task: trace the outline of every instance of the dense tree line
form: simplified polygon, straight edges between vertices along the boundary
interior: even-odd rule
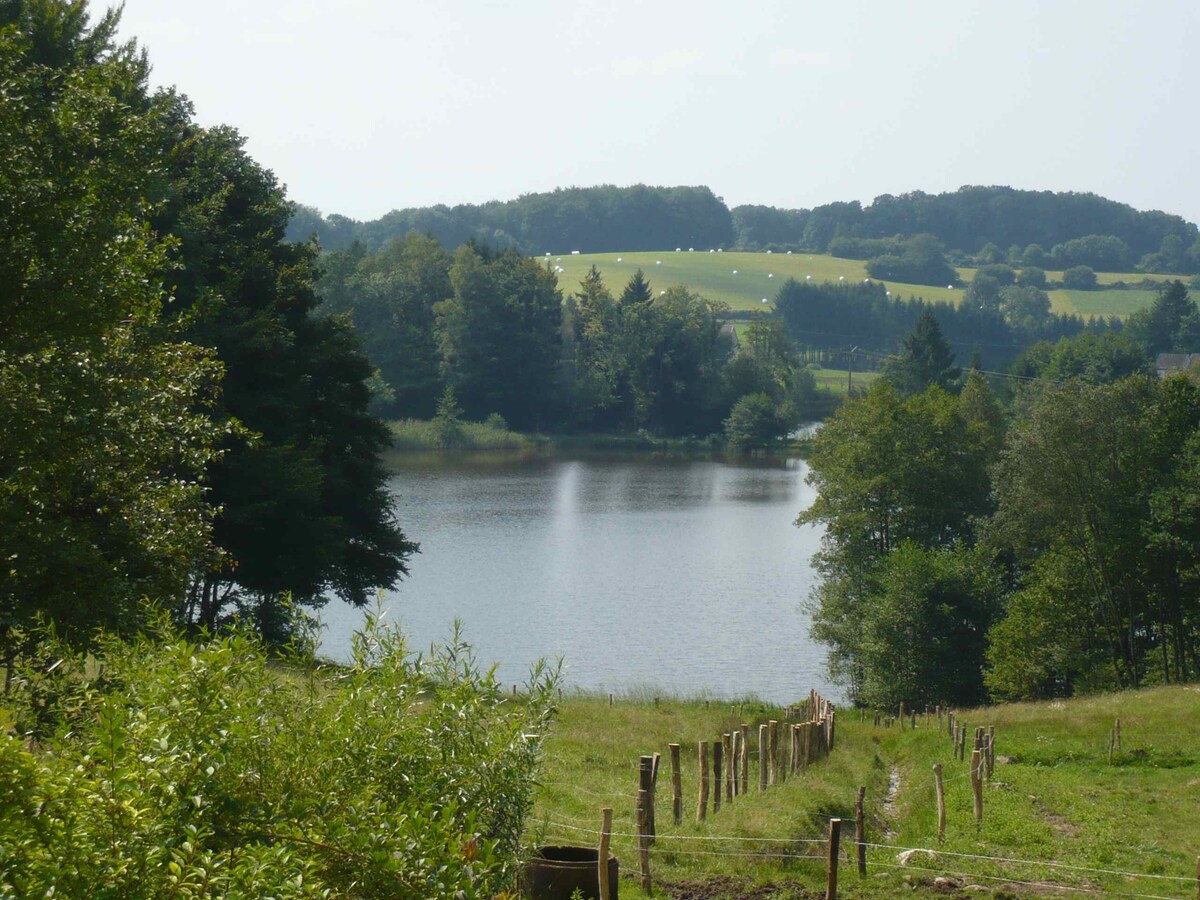
[[[899,235],[931,234],[949,248],[972,254],[990,243],[1002,248],[1054,247],[1094,236],[1120,242],[1125,248],[1112,263],[1119,272],[1148,254],[1165,253],[1173,263],[1194,249],[1199,235],[1196,225],[1177,216],[1157,211],[1138,211],[1125,204],[1088,193],[1019,190],[1002,186],[967,186],[955,191],[933,195],[918,191],[900,195],[881,195],[865,208],[857,201],[833,203],[807,210],[778,210],[768,207],[736,207],[732,212],[738,227],[738,248],[763,250],[772,245],[801,248],[825,252],[836,238],[886,239]],[[1188,271],[1172,268],[1153,268],[1148,271]],[[1073,246],[1065,252],[1077,254],[1082,248]],[[1082,263],[1103,269],[1082,258]]]
[[[586,188],[561,188],[552,192],[527,194],[510,201],[393,210],[374,222],[357,223],[338,215],[323,217],[311,207],[297,207],[287,234],[300,242],[315,234],[325,249],[344,249],[357,239],[373,250],[412,231],[436,237],[448,250],[470,240],[503,249],[516,249],[530,255],[579,249],[584,252],[628,251],[688,247],[725,247],[734,243],[733,221],[727,206],[706,187],[661,187],[642,185],[623,187],[604,185]]]
[[[974,703],[990,698],[1040,698],[1096,689],[1195,680],[1200,672],[1200,385],[1182,373],[1162,380],[1147,375],[1146,322],[1158,321],[1169,334],[1198,312],[1181,283],[1163,290],[1142,324],[1124,333],[1083,333],[1030,347],[1019,364],[1026,375],[1005,408],[978,371],[958,378],[949,346],[928,311],[870,392],[847,403],[818,434],[810,463],[818,498],[799,519],[828,529],[817,564],[823,576],[816,599],[815,634],[831,646],[831,666],[863,703]]]
[[[958,357],[966,359],[977,351],[987,368],[999,368],[1009,363],[1030,343],[1073,335],[1086,330],[1101,331],[1120,326],[1118,322],[1084,321],[1077,317],[1052,313],[1047,295],[1035,288],[1014,287],[1003,302],[997,292],[995,302],[965,302],[959,305],[929,303],[920,299],[891,296],[885,284],[875,281],[850,284],[799,282],[791,278],[782,285],[775,299],[775,308],[793,339],[800,345],[824,349],[845,349],[855,345],[865,353],[893,353],[903,335],[912,330],[923,313],[931,312]]]
[[[999,262],[1057,269],[1086,265],[1099,271],[1129,271],[1139,264],[1143,271],[1188,274],[1200,272],[1200,231],[1179,216],[1141,210],[1091,194],[972,186],[934,196],[921,192],[879,196],[867,207],[856,201],[830,203],[810,209],[793,210],[748,204],[730,209],[706,187],[601,186],[523,195],[516,200],[395,210],[374,221],[358,222],[336,213],[324,216],[311,207],[296,206],[287,233],[290,240],[304,241],[314,234],[326,250],[346,249],[357,239],[373,250],[412,231],[433,236],[449,250],[469,240],[535,255],[576,249],[593,252],[725,247],[748,250],[801,249],[860,259],[904,254],[903,241],[918,235],[929,235],[949,250],[957,265]],[[930,278],[916,283],[946,284],[955,278]]]
[[[50,614],[63,632],[85,637],[97,625],[133,630],[141,623],[144,597],[159,601],[185,625],[214,627],[235,611],[255,621],[271,639],[283,639],[291,624],[285,601],[319,605],[329,593],[360,604],[378,587],[393,585],[413,549],[393,519],[378,458],[388,433],[368,411],[370,366],[345,322],[314,313],[315,248],[282,241],[291,208],[273,177],[243,153],[241,137],[228,128],[199,128],[187,101],[171,91],[151,93],[146,86],[148,61],[133,43],[116,45],[117,13],[106,13],[93,26],[82,0],[21,0],[0,5],[0,64],[5,90],[0,138],[7,163],[0,181],[0,488],[0,556],[0,629],[9,636],[39,615]]]
[[[769,406],[775,421],[755,414],[752,430],[764,428],[777,439],[813,410],[816,389],[781,321],[761,316],[748,327],[744,344],[735,354],[735,337],[723,321],[727,309],[679,285],[656,292],[640,270],[615,294],[595,268],[565,298],[552,269],[518,252],[468,242],[449,255],[435,239],[411,233],[373,253],[360,244],[326,255],[320,291],[329,310],[349,316],[380,372],[375,401],[379,413],[396,419],[434,416],[439,404],[477,421],[496,415],[517,429],[547,431],[645,431],[662,436],[707,436],[720,433],[738,400],[747,395],[762,395],[735,420],[741,446],[759,446],[772,441],[746,438],[748,409]]]

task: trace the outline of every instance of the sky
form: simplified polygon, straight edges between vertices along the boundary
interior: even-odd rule
[[[909,0],[847,0],[717,3],[700,0],[471,0],[343,0],[337,4],[299,0],[126,0],[121,35],[136,38],[149,50],[154,85],[173,85],[192,99],[201,125],[231,124],[246,136],[248,152],[287,185],[289,198],[329,212],[370,220],[394,208],[502,200],[559,187],[601,184],[707,185],[731,206],[750,203],[793,208],[921,190],[935,194],[969,184],[1005,184],[1024,189],[1089,191],[1145,209],[1162,209],[1200,222],[1200,117],[1196,117],[1200,4],[1193,0]]]

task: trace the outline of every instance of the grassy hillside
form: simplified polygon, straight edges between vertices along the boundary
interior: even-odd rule
[[[727,303],[734,310],[768,309],[779,287],[789,276],[803,282],[808,277],[815,281],[862,280],[867,277],[864,262],[816,254],[806,254],[687,251],[674,251],[570,255],[542,257],[563,271],[557,274],[564,291],[573,291],[593,264],[599,269],[610,289],[617,294],[636,270],[642,267],[656,291],[682,283],[707,297]],[[1150,303],[1155,293],[1149,290],[1119,290],[1073,291],[1058,290],[1049,292],[1054,311],[1092,315],[1126,315]],[[891,283],[888,288],[900,297],[918,296],[934,302],[958,303],[963,297],[963,289]],[[1140,273],[1103,273],[1098,278],[1103,285],[1119,281],[1136,282],[1148,277]],[[964,285],[973,277],[975,270],[958,269]],[[1062,272],[1047,272],[1049,279],[1060,279]],[[1165,280],[1169,276],[1148,276]]]
[[[995,725],[997,762],[990,783],[985,785],[983,825],[975,825],[967,762],[956,761],[936,716],[919,717],[917,730],[877,727],[850,709],[839,714],[836,749],[831,757],[761,794],[757,788],[756,737],[751,739],[751,790],[696,824],[697,740],[710,740],[746,721],[756,736],[758,723],[783,714],[762,704],[620,698],[610,708],[607,698],[567,698],[547,748],[547,773],[539,791],[530,839],[594,846],[602,806],[614,808],[614,850],[622,866],[621,897],[644,898],[635,878],[634,807],[639,754],[663,753],[658,786],[658,840],[650,852],[656,897],[806,897],[824,888],[828,818],[852,817],[857,786],[866,786],[868,875],[862,880],[849,858],[842,859],[840,893],[844,897],[944,896],[982,889],[985,896],[1019,897],[1077,893],[1176,898],[1196,896],[1196,859],[1200,836],[1200,688],[1172,687],[1045,704],[1020,704],[960,711],[972,734],[976,725]],[[683,822],[672,824],[669,742],[682,744]],[[947,802],[946,841],[938,845],[932,764],[943,764]],[[1122,747],[1108,763],[1109,730],[1121,718]],[[842,849],[853,850],[853,825],[844,833]]]

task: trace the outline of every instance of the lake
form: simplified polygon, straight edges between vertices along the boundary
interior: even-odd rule
[[[388,482],[406,535],[422,544],[408,578],[383,598],[389,620],[400,624],[415,651],[446,639],[457,616],[482,662],[499,662],[498,676],[506,685],[524,680],[537,657],[565,657],[565,689],[738,697],[749,695],[780,703],[800,698],[812,687],[837,697],[826,676],[826,650],[809,639],[806,602],[817,577],[809,564],[822,536],[818,528],[793,526],[797,514],[814,500],[803,461],[736,464],[697,460],[556,458],[474,462],[439,459],[405,462]],[[352,631],[362,623],[362,613],[334,600],[321,614],[327,626],[324,653],[344,659]]]

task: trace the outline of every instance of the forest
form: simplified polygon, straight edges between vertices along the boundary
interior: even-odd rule
[[[468,242],[450,254],[433,238],[412,233],[372,254],[361,244],[323,256],[325,272],[318,286],[326,311],[347,316],[364,339],[364,349],[379,369],[375,408],[389,418],[431,418],[441,405],[477,422],[492,417],[518,430],[549,432],[649,432],[660,436],[705,438],[722,432],[724,422],[742,397],[766,395],[771,412],[770,444],[813,413],[817,397],[812,377],[796,357],[781,320],[765,317],[750,325],[743,352],[735,354],[733,329],[724,324],[724,307],[680,286],[658,291],[640,270],[624,285],[609,287],[594,268],[566,297],[551,269],[516,252]]]
[[[827,528],[817,565],[824,578],[815,598],[814,634],[831,646],[833,668],[859,702],[887,708],[899,702],[969,704],[989,700],[1050,698],[1082,692],[1190,681],[1200,675],[1200,543],[1194,529],[1200,518],[1200,393],[1194,372],[1154,378],[1144,351],[1177,348],[1195,325],[1198,307],[1178,281],[1122,333],[1084,333],[1028,347],[1020,364],[1030,378],[1010,378],[999,392],[974,368],[963,375],[936,321],[927,309],[874,386],[833,415],[816,439],[810,461],[817,500],[797,521]]]
[[[315,235],[325,250],[345,249],[357,239],[373,250],[412,231],[432,236],[449,250],[469,240],[534,256],[544,253],[667,250],[678,247],[827,252],[864,259],[889,253],[899,241],[923,234],[943,244],[953,264],[964,265],[982,253],[986,261],[1062,269],[1084,264],[1098,271],[1141,271],[1174,274],[1200,273],[1200,235],[1195,224],[1162,211],[1141,211],[1094,194],[1021,190],[1003,186],[969,186],[937,195],[916,191],[896,196],[882,194],[866,207],[857,201],[839,201],[810,209],[790,210],[758,205],[728,206],[707,187],[600,186],[527,194],[510,201],[393,210],[375,221],[359,222],[333,212],[325,216],[310,206],[296,205],[287,232],[290,240],[303,241]],[[945,278],[916,283],[945,284]]]

